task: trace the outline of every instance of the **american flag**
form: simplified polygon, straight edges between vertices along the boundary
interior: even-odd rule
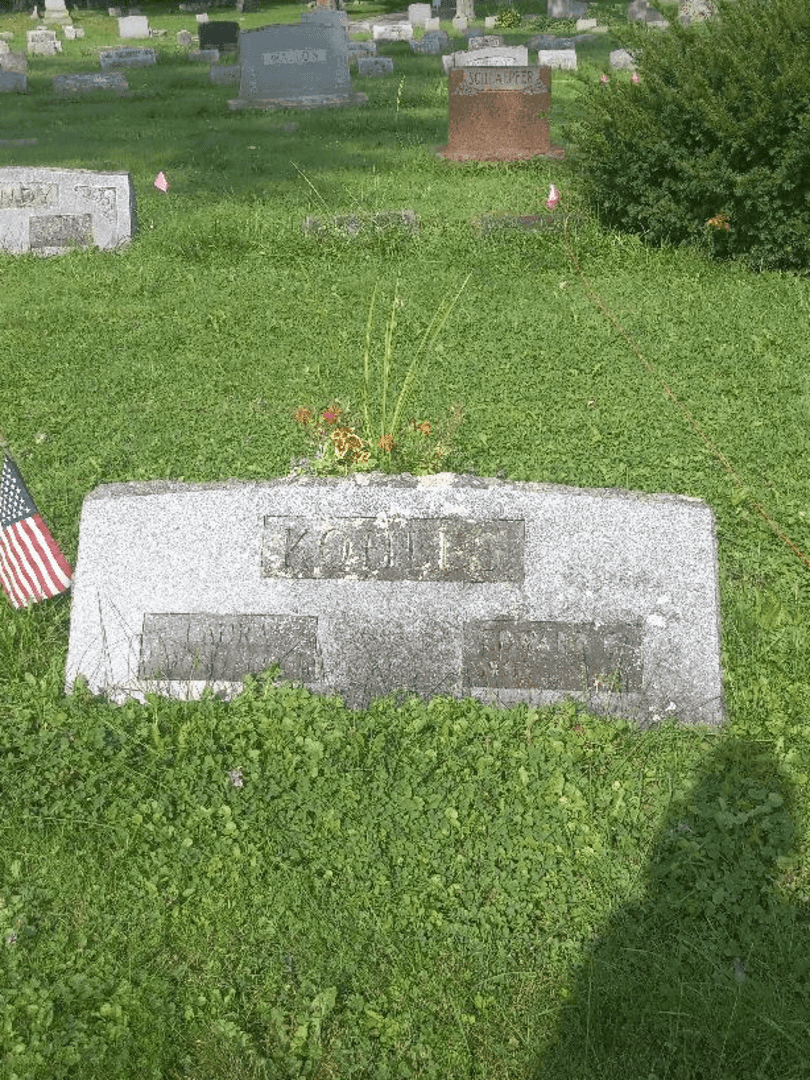
[[[13,606],[17,609],[59,594],[70,588],[72,571],[41,518],[16,466],[4,451],[0,480],[0,581]]]

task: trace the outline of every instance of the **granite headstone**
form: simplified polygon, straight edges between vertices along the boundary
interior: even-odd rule
[[[238,22],[222,21],[216,21],[199,25],[199,40],[200,50],[217,49],[221,52],[235,52],[238,48],[238,41],[240,29]]]
[[[353,91],[348,65],[348,41],[345,28],[336,23],[310,22],[290,25],[278,24],[240,32],[239,53],[241,74],[239,98],[228,102],[232,110],[248,108],[309,108],[366,104],[367,96]]]
[[[130,16],[118,19],[119,33],[120,39],[137,39],[150,37],[149,32],[148,18],[144,16]]]
[[[439,150],[439,156],[452,161],[500,161],[523,160],[542,156],[561,158],[565,156],[563,148],[550,146],[549,116],[551,103],[551,72],[549,68],[527,67],[467,67],[449,71],[449,144]]]
[[[418,478],[375,473],[339,478],[288,477],[268,482],[185,483],[161,481],[103,485],[86,496],[82,510],[72,600],[65,692],[83,675],[90,690],[118,703],[150,693],[196,700],[206,686],[227,699],[240,692],[243,678],[280,664],[281,676],[323,694],[338,693],[352,710],[399,691],[428,700],[437,695],[471,698],[502,708],[524,702],[539,706],[573,696],[595,712],[628,717],[647,727],[668,716],[681,722],[718,725],[723,717],[715,523],[711,509],[701,500],[679,496],[581,489],[444,474]]]
[[[131,174],[127,172],[103,172],[55,168],[14,166],[0,169],[0,250],[15,254],[30,252],[42,255],[60,254],[73,248],[95,246],[103,250],[115,248],[129,241],[136,228],[135,195]]]

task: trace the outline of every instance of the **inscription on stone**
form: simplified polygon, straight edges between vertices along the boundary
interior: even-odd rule
[[[22,184],[0,184],[0,209],[7,209],[31,207],[41,207],[55,205],[58,199],[58,185],[45,183],[28,185]]]
[[[311,519],[265,516],[261,576],[265,578],[355,578],[359,580],[403,581],[522,582],[524,577],[523,559],[525,524],[523,520],[471,521],[452,518],[341,518],[319,521]]]
[[[289,50],[262,54],[264,65],[279,64],[325,63],[327,58],[325,49],[306,49],[302,50]]]
[[[598,626],[593,623],[569,623],[557,621],[519,621],[506,618],[468,622],[464,626],[464,668],[466,685],[506,689],[541,689],[578,691],[641,692],[643,683],[643,668],[641,660],[642,637],[640,624],[614,623]]]
[[[472,93],[489,88],[501,90],[515,89],[520,90],[528,90],[535,93],[545,94],[550,92],[550,87],[547,81],[543,79],[543,71],[538,69],[498,67],[494,60],[487,60],[488,67],[476,68],[472,65],[467,65],[460,86],[459,93]]]
[[[320,679],[322,674],[317,642],[317,617],[242,614],[231,616],[204,613],[154,614],[144,614],[138,675],[142,678],[215,681],[240,679],[247,674],[259,674],[275,662],[279,663],[286,678],[306,682]]]
[[[92,215],[87,213],[79,215],[52,215],[31,218],[29,224],[29,245],[31,250],[63,247],[67,245],[93,245]]]

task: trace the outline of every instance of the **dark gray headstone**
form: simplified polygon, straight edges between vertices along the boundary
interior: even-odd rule
[[[336,106],[366,103],[366,96],[353,92],[348,63],[348,39],[344,26],[335,21],[329,23],[313,22],[289,25],[274,25],[241,32],[239,39],[239,56],[241,73],[239,98],[228,103],[232,109]]]
[[[239,692],[244,675],[260,673],[278,661],[283,678],[302,683],[317,693],[340,693],[349,708],[361,708],[392,692],[470,697],[499,706],[550,703],[571,695],[598,712],[632,717],[645,726],[671,714],[683,722],[717,724],[723,718],[714,514],[701,500],[677,496],[580,489],[443,474],[418,478],[374,473],[339,479],[289,477],[269,482],[189,484],[162,481],[104,485],[85,497],[72,599],[66,692],[81,673],[92,691],[119,702],[151,692],[196,699],[206,686],[228,698]]]
[[[199,44],[201,50],[212,49],[217,49],[221,52],[237,52],[240,29],[238,22],[223,21],[207,22],[199,26]]]

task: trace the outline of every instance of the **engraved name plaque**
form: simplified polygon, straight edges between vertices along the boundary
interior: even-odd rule
[[[523,581],[523,547],[525,526],[523,520],[475,522],[456,519],[386,518],[314,520],[303,518],[278,518],[267,516],[265,522],[262,567],[262,577],[321,578],[353,577],[364,580],[401,581]]]

